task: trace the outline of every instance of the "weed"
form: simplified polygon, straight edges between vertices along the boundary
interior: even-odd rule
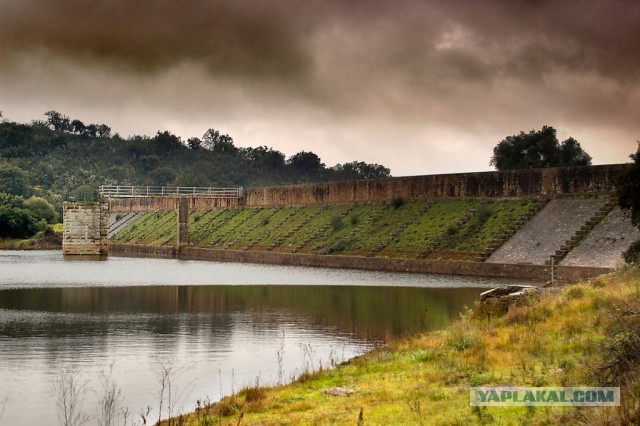
[[[447,230],[446,231],[449,236],[453,235],[458,232],[459,229],[457,225],[455,224],[450,224],[447,228]]]
[[[478,222],[481,225],[485,223],[489,218],[491,216],[492,212],[489,206],[485,204],[482,204],[478,209],[476,214]]]
[[[255,382],[257,383],[253,386],[243,388],[239,391],[238,396],[244,397],[246,402],[253,403],[263,401],[266,397],[266,389],[260,386],[258,381]]]
[[[567,291],[567,297],[571,300],[583,298],[585,294],[585,288],[579,285],[575,285],[570,287]]]
[[[57,398],[58,410],[58,416],[60,424],[64,426],[78,426],[89,422],[92,418],[82,410],[82,405],[87,389],[87,382],[81,382],[78,371],[73,369],[65,369],[54,379],[54,390]]]
[[[418,350],[410,354],[410,358],[414,361],[421,362],[426,362],[431,361],[437,358],[439,354],[436,351],[432,350],[427,351],[427,350],[422,349],[418,349]]]
[[[478,341],[476,336],[470,332],[464,332],[460,333],[456,333],[454,336],[452,336],[448,342],[448,345],[452,348],[458,351],[461,351],[472,348],[478,344]]]
[[[473,406],[472,409],[472,413],[477,417],[480,424],[492,424],[494,423],[494,419],[492,414],[488,411],[487,407]]]
[[[124,398],[120,389],[112,378],[114,364],[111,364],[107,372],[103,371],[100,374],[100,380],[103,390],[103,397],[98,401],[99,411],[98,424],[101,426],[112,426],[115,422],[118,405],[123,402]],[[128,417],[128,409],[123,412],[126,425],[126,417]]]
[[[340,239],[333,244],[329,250],[329,254],[340,252],[344,251],[348,246],[349,244],[347,240],[345,239]]]
[[[330,220],[330,224],[333,230],[337,232],[338,231],[344,227],[344,223],[340,215],[333,215]]]
[[[404,198],[397,196],[398,197],[394,197],[391,201],[391,204],[395,210],[399,208],[405,204],[405,202]]]
[[[360,222],[360,217],[357,215],[353,215],[352,217],[351,215],[350,221],[351,225],[355,226],[359,224]]]
[[[283,361],[285,345],[285,333],[283,330],[279,343],[279,348],[276,352],[277,363],[278,365],[277,375],[278,379],[277,380],[277,384],[282,384],[284,371],[283,366]]]

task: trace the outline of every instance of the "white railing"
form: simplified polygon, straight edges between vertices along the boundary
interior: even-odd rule
[[[99,193],[102,197],[111,198],[127,198],[150,197],[186,197],[195,196],[205,198],[239,198],[242,194],[242,187],[230,188],[198,187],[173,187],[151,186],[125,186],[103,185],[99,189]]]

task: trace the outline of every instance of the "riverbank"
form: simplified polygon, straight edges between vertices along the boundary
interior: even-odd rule
[[[26,239],[0,239],[0,250],[62,250],[62,224],[55,224],[52,230],[42,231],[30,238]]]
[[[164,423],[194,425],[213,424],[357,424],[361,418],[363,424],[443,424],[452,425],[485,424],[639,424],[640,379],[637,355],[640,345],[640,269],[629,268],[566,287],[551,289],[524,306],[513,307],[502,317],[479,315],[477,310],[470,310],[455,323],[443,330],[425,333],[398,341],[330,369],[303,373],[288,385],[271,387],[249,384],[236,394],[184,416]],[[477,386],[581,386],[609,385],[621,386],[621,407],[560,407],[556,408],[506,407],[473,408],[469,404],[469,387]],[[335,387],[346,388],[355,392],[340,396],[331,396],[323,391]]]

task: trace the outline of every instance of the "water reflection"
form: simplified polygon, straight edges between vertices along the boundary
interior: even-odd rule
[[[440,328],[446,324],[466,306],[472,306],[481,289],[434,289],[416,288],[344,286],[251,286],[169,286],[74,288],[31,288],[0,291],[0,309],[84,315],[53,315],[33,321],[26,314],[21,322],[0,323],[0,335],[11,337],[41,335],[53,337],[67,334],[108,334],[107,324],[114,326],[165,334],[177,333],[182,327],[201,328],[203,323],[219,322],[215,329],[224,328],[225,317],[240,312],[250,312],[256,324],[265,325],[265,320],[281,317],[310,329],[332,329],[336,332],[368,340],[380,341],[428,329]]]

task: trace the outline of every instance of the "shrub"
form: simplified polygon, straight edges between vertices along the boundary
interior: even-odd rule
[[[330,224],[334,231],[337,231],[341,229],[344,225],[342,218],[338,215],[333,215],[330,220]]]
[[[490,208],[489,207],[489,206],[482,204],[477,211],[477,216],[479,224],[483,224],[488,220],[492,213]]]
[[[332,245],[329,251],[330,254],[333,253],[344,251],[348,246],[348,241],[344,239],[340,239]]]
[[[391,202],[391,204],[395,210],[401,207],[405,202],[405,200],[401,197],[394,197]]]
[[[359,216],[355,215],[353,216],[351,216],[350,221],[351,225],[355,226],[356,225],[360,222],[360,220]]]
[[[623,254],[623,258],[626,263],[631,264],[640,264],[640,240],[638,240],[630,245],[630,246]]]

